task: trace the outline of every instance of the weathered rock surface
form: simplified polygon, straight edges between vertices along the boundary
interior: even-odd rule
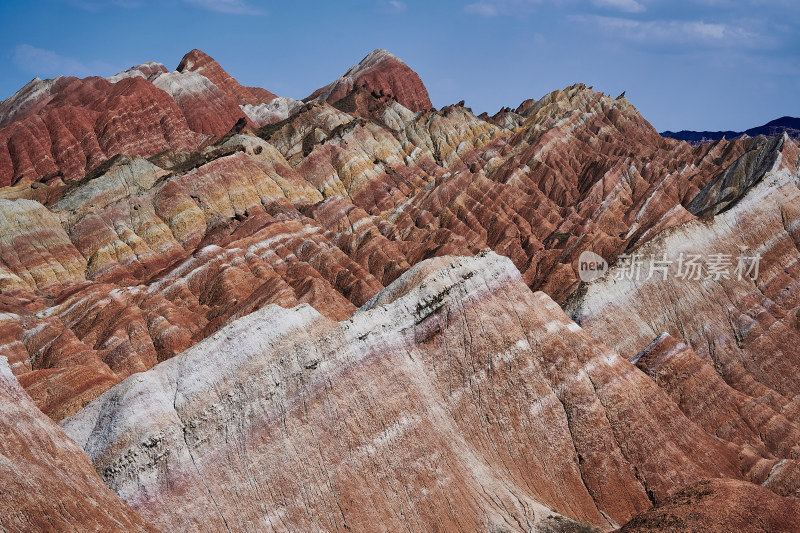
[[[392,97],[405,107],[413,111],[425,111],[433,108],[425,86],[417,74],[398,58],[385,50],[378,49],[368,55],[357,65],[352,67],[339,78],[330,84],[318,89],[304,100],[326,101],[331,104],[343,98],[356,88],[361,87],[377,93],[381,96],[387,96]]]
[[[51,99],[53,86],[59,83],[62,77],[58,77],[54,79],[43,80],[37,77],[27,84],[15,94],[0,103],[0,129],[4,127],[28,116],[36,113]]]
[[[714,215],[729,208],[760,180],[768,172],[772,170],[781,154],[782,147],[789,136],[778,136],[770,140],[760,139],[754,148],[750,150],[707,184],[692,200],[687,207],[690,212],[701,217],[705,216]]]
[[[200,50],[194,49],[183,57],[177,68],[177,72],[193,72],[203,75],[235,101],[239,105],[256,105],[264,103],[268,103],[277,96],[263,88],[252,88],[242,86],[233,78],[212,58]]]
[[[159,73],[151,79],[152,83],[169,94],[175,101],[181,109],[190,128],[194,131],[219,137],[225,135],[244,114],[234,100],[204,76],[192,71],[180,72]]]
[[[716,274],[706,269],[696,275],[667,277],[642,275],[637,281],[623,274],[625,266],[613,267],[605,277],[590,283],[570,305],[570,314],[587,330],[633,360],[667,392],[687,416],[718,437],[739,446],[749,480],[767,487],[782,495],[798,496],[798,401],[800,390],[800,361],[794,348],[798,344],[797,313],[798,254],[796,230],[800,211],[796,149],[787,139],[764,178],[747,194],[727,210],[708,220],[691,222],[663,233],[640,248],[642,274],[649,271],[653,259],[678,262],[696,254],[728,261],[728,274]],[[757,274],[744,268],[738,271],[740,258],[759,257]]]
[[[480,118],[461,103],[433,111],[417,74],[385,51],[377,51],[305,104],[239,85],[212,58],[193,50],[175,72],[148,62],[109,78],[36,80],[1,105],[0,186],[0,352],[37,406],[54,420],[93,418],[95,397],[114,416],[141,409],[170,431],[157,449],[111,465],[122,449],[138,449],[135,436],[104,427],[80,429],[109,439],[91,445],[103,479],[160,524],[196,520],[198,527],[252,529],[266,516],[275,529],[361,528],[380,515],[385,529],[524,529],[527,519],[543,530],[557,529],[564,516],[611,530],[705,478],[722,478],[755,483],[784,498],[800,495],[798,338],[797,301],[799,203],[797,143],[785,137],[722,141],[697,147],[660,137],[624,97],[613,99],[579,84]],[[762,255],[759,278],[615,280],[628,253],[676,257],[679,253]],[[593,284],[579,281],[578,256],[589,249],[618,265]],[[185,385],[196,378],[221,394],[219,403]],[[192,420],[224,421],[197,434],[180,426]],[[317,355],[310,369],[275,354]],[[142,403],[129,395],[141,386],[163,400]],[[373,452],[397,436],[396,459]],[[508,258],[465,260],[487,248]],[[557,305],[564,304],[582,327],[569,322]],[[207,490],[199,479],[225,475]],[[235,369],[239,363],[254,370],[245,380]],[[178,509],[182,494],[198,508]],[[199,376],[213,363],[219,374]]]
[[[61,226],[57,217],[38,202],[23,199],[15,200],[0,199],[0,256],[3,260],[0,266],[0,289],[5,294],[25,296],[39,293],[56,295],[71,283],[85,280],[86,260],[76,249]]]
[[[260,127],[282,121],[295,113],[303,106],[303,102],[286,97],[277,97],[268,102],[255,105],[253,104],[245,104],[240,106],[242,110],[256,127]]]
[[[796,322],[798,261],[800,257],[796,243],[800,200],[796,147],[787,140],[770,170],[760,183],[730,209],[707,221],[693,221],[663,233],[637,250],[641,257],[643,274],[649,271],[652,257],[673,261],[673,274],[677,274],[677,265],[681,255],[687,260],[692,253],[708,258],[715,255],[728,262],[728,274],[711,275],[708,270],[681,278],[671,274],[665,281],[660,274],[650,277],[643,275],[638,282],[618,274],[622,267],[612,268],[605,277],[588,285],[584,294],[571,305],[571,314],[584,327],[629,358],[642,350],[661,332],[666,332],[688,345],[703,359],[712,363],[723,379],[735,389],[754,398],[761,398],[780,412],[797,414],[796,398],[800,390],[800,363],[793,349],[798,341]],[[758,275],[745,269],[737,271],[740,258],[760,256]]]
[[[136,76],[112,83],[102,78],[59,78],[50,89],[52,93],[43,107],[35,106],[0,131],[0,185],[9,185],[23,179],[34,181],[72,179],[82,176],[115,154],[150,155],[172,147],[190,151],[196,149],[202,137],[190,129],[182,112],[173,99],[144,79]]]
[[[123,79],[133,77],[141,77],[149,80],[161,73],[166,73],[170,71],[161,63],[150,61],[132,67],[113,76],[107,78],[110,82],[115,83]]]
[[[284,119],[297,107],[290,100],[265,108],[275,97],[269,90],[242,87],[211,58],[197,49],[185,56],[176,72],[169,72],[161,63],[149,62],[133,67],[107,79],[93,77],[84,79],[59,77],[52,80],[34,79],[14,95],[0,104],[0,186],[9,185],[24,179],[35,181],[71,180],[84,175],[112,157],[120,154],[150,156],[171,149],[192,152],[209,136],[217,139],[225,135],[245,114],[240,105],[255,106],[253,125],[259,126]]]
[[[703,533],[711,531],[735,531],[745,533],[789,532],[796,531],[800,520],[800,500],[780,497],[768,490],[753,484],[727,480],[716,479],[701,482],[680,492],[672,498],[637,517],[621,529],[619,533]]]
[[[0,487],[0,530],[7,532],[109,531],[130,532],[157,532],[105,486],[97,476],[84,452],[54,423],[36,408],[14,378],[4,357],[0,357],[0,428],[2,435],[0,442]]]
[[[271,306],[234,322],[180,356],[117,385],[62,425],[87,452],[104,480],[137,511],[167,532],[190,526],[199,530],[379,529],[472,529],[505,526],[524,531],[557,512],[608,529],[650,506],[649,497],[661,502],[677,487],[709,477],[739,477],[735,453],[688,420],[649,378],[573,324],[547,295],[530,292],[510,260],[488,252],[477,258],[437,258],[413,267],[346,322],[335,324],[307,306],[286,310]]]
[[[40,311],[56,322],[67,353],[85,353],[91,372],[54,371],[55,360],[37,355],[42,348],[23,342],[19,329],[12,328],[16,346],[29,346],[29,364],[14,368],[42,409],[57,418],[73,412],[105,386],[184,350],[231,320],[274,302],[289,307],[305,301],[333,320],[343,319],[414,264],[429,257],[452,254],[471,255],[488,246],[510,257],[528,284],[562,301],[578,287],[576,260],[581,250],[589,246],[612,260],[619,253],[693,217],[684,207],[725,164],[767,146],[758,141],[693,148],[660,138],[627,101],[610,99],[578,85],[519,107],[512,130],[476,118],[469,109],[459,105],[424,113],[411,111],[392,99],[358,88],[334,105],[309,103],[287,119],[251,134],[228,135],[199,152],[165,151],[151,160],[118,156],[79,181],[19,182],[0,191],[7,199],[37,201],[55,213],[67,237],[65,257],[83,257],[64,279],[80,285],[68,291],[57,268],[42,283],[53,283],[56,292],[29,282],[14,281],[15,300],[6,310],[21,317]],[[199,87],[215,91],[195,70],[167,74],[152,66],[151,80],[179,80],[166,88],[181,102],[182,83],[200,79]],[[20,263],[10,260],[9,280],[27,280],[24,264],[43,261],[36,250],[52,247],[44,234]],[[69,312],[107,303],[109,287],[116,287],[121,313],[111,318],[104,312]],[[759,166],[740,164],[746,179],[757,183]],[[136,75],[116,83],[151,83]],[[202,118],[202,97],[192,109]],[[26,319],[32,328],[39,322],[33,315]],[[41,297],[62,294],[57,302]],[[57,386],[60,394],[43,394]]]

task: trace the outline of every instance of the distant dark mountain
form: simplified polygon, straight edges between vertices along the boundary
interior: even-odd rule
[[[800,139],[800,118],[785,116],[761,126],[752,128],[743,132],[729,131],[696,131],[684,130],[677,132],[667,131],[660,133],[663,136],[687,141],[692,144],[701,144],[714,141],[724,137],[729,140],[745,136],[752,137],[760,135],[772,136],[786,133],[794,139]]]

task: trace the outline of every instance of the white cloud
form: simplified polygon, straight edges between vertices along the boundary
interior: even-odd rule
[[[644,5],[636,0],[592,0],[592,3],[597,7],[614,9],[629,13],[640,13],[645,11],[646,9]]]
[[[663,20],[641,21],[623,18],[587,15],[577,15],[570,18],[575,21],[595,27],[608,34],[624,39],[643,43],[658,44],[709,44],[739,46],[752,46],[764,41],[758,35],[743,28],[722,23],[709,23],[702,21]]]
[[[493,17],[499,14],[498,6],[494,3],[484,2],[475,2],[477,3],[470,4],[465,7],[465,12],[471,14],[476,14],[485,17]]]
[[[195,7],[206,10],[226,14],[249,15],[263,15],[267,13],[263,10],[252,6],[242,0],[184,0],[184,2]]]
[[[390,13],[397,14],[402,13],[407,11],[408,7],[406,3],[402,1],[398,0],[379,0],[375,2],[375,9],[383,13]]]
[[[96,75],[109,75],[116,71],[114,67],[106,63],[95,61],[88,63],[84,63],[76,59],[58,54],[53,51],[35,47],[25,43],[14,48],[12,55],[12,62],[18,69],[40,77],[54,77],[60,75],[71,75],[81,77]]]

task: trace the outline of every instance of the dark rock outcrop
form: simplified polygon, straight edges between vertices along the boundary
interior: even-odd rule
[[[662,132],[661,135],[672,138],[689,142],[693,144],[702,144],[712,142],[724,138],[729,140],[749,137],[766,136],[782,136],[786,134],[795,140],[800,140],[800,118],[785,116],[757,127],[751,128],[742,132],[730,131],[695,131],[683,130],[678,132],[668,131]]]

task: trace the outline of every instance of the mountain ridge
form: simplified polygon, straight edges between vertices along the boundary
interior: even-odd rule
[[[682,130],[677,132],[669,131],[660,132],[662,136],[678,139],[697,144],[702,144],[715,141],[723,138],[730,139],[734,139],[743,138],[744,136],[753,137],[761,135],[770,136],[777,136],[786,133],[796,140],[800,139],[800,118],[788,116],[784,116],[771,121],[761,126],[751,128],[741,132],[731,131],[704,131]]]
[[[661,136],[626,97],[613,98],[578,83],[494,114],[477,116],[462,102],[435,110],[422,83],[406,64],[380,49],[302,102],[243,87],[202,51],[188,53],[175,71],[147,62],[114,76],[33,82],[7,105],[13,119],[0,133],[0,265],[0,347],[9,367],[0,366],[0,388],[10,382],[29,403],[6,402],[5,418],[25,443],[4,453],[12,467],[34,457],[31,468],[54,471],[54,479],[87,478],[87,494],[66,493],[44,507],[36,490],[12,495],[25,518],[46,521],[61,504],[80,507],[106,484],[118,497],[108,510],[139,528],[231,530],[494,531],[647,531],[792,523],[800,494],[800,361],[790,347],[800,344],[800,149],[789,135],[718,141],[698,146]],[[665,277],[651,275],[653,257],[679,268],[679,257],[703,252],[730,261],[729,276]],[[81,446],[55,465],[38,435],[59,432],[58,421]],[[591,251],[609,263],[606,276],[586,284],[582,275],[582,252]],[[738,277],[732,267],[743,257],[761,257],[758,277]],[[91,530],[103,516],[80,515],[76,526]],[[631,279],[637,264],[646,277]]]

